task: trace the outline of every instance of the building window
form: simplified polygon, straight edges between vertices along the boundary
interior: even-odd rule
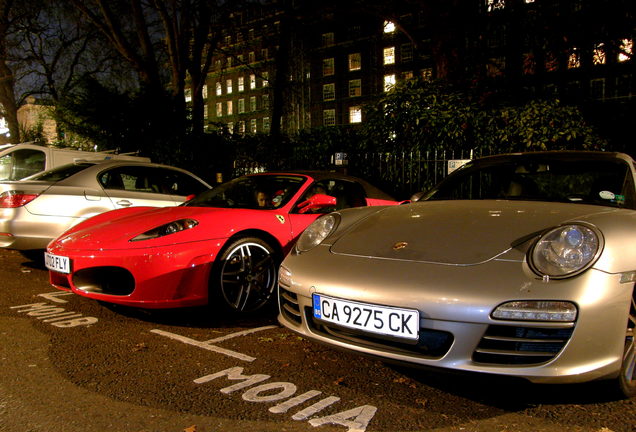
[[[356,97],[361,96],[361,79],[357,79],[353,80],[349,80],[349,97]]]
[[[353,53],[348,55],[348,65],[349,71],[354,71],[361,70],[361,54],[359,53]]]
[[[255,119],[251,119],[250,122],[250,132],[254,134],[257,133],[257,120]]]
[[[217,82],[216,85],[216,94],[217,96],[221,96],[222,94],[222,86],[221,82]]]
[[[384,65],[388,65],[395,64],[395,47],[386,47],[388,48],[384,48],[383,55],[383,63]]]
[[[628,96],[632,94],[632,75],[623,75],[616,78],[616,96],[621,97]]]
[[[234,133],[234,123],[232,122],[228,122],[227,124],[227,128],[229,133],[232,134]]]
[[[242,54],[238,54],[236,58],[237,58],[237,64],[244,64],[244,55]]]
[[[231,36],[230,37],[229,35],[224,37],[224,42],[226,45],[230,45],[232,41]]]
[[[266,71],[262,73],[262,87],[268,87],[269,83],[269,75],[267,71]]]
[[[245,113],[245,99],[241,98],[238,101],[238,113],[240,114]]]
[[[619,47],[620,51],[618,55],[618,62],[624,62],[629,60],[632,58],[633,50],[633,39],[622,39]]]
[[[250,40],[254,40],[255,38],[255,30],[252,28],[248,30],[248,39]]]
[[[202,90],[202,97],[203,99],[207,99],[208,95],[208,87],[207,85],[203,85]]]
[[[573,69],[581,67],[580,56],[577,49],[578,48],[573,48],[568,58],[568,69]]]
[[[336,124],[335,113],[335,109],[325,109],[327,110],[323,110],[323,125],[326,126],[333,126]]]
[[[269,132],[270,130],[270,121],[269,117],[264,117],[262,121],[263,121],[263,132]]]
[[[256,96],[251,96],[250,99],[250,111],[256,111],[257,107]]]
[[[334,75],[335,71],[334,62],[334,58],[327,58],[323,59],[323,76],[329,76]]]
[[[557,56],[553,53],[548,53],[546,54],[545,63],[545,68],[547,72],[554,72],[558,70],[558,61]]]
[[[590,81],[590,87],[591,97],[595,99],[604,99],[605,97],[605,79],[601,78],[599,79],[594,79]]]
[[[334,100],[335,98],[335,84],[331,83],[323,85],[323,100],[326,101]]]
[[[249,86],[251,90],[256,88],[256,76],[255,74],[251,74],[249,78],[250,80]]]
[[[391,74],[389,75],[385,75],[384,78],[384,91],[387,92],[391,90],[395,86],[396,82],[396,78],[395,74]]]
[[[528,52],[523,54],[523,61],[522,59],[523,64],[522,69],[523,67],[523,73],[526,75],[531,75],[535,74],[536,70],[536,62],[535,57],[533,53]]]
[[[244,81],[244,77],[238,77],[238,90],[239,92],[243,92],[245,90]]]
[[[217,102],[216,105],[216,116],[218,117],[222,117],[223,113],[222,103],[221,102]]]
[[[386,33],[394,33],[396,30],[396,26],[394,22],[390,21],[384,21],[383,28],[383,32]]]
[[[504,9],[505,7],[505,0],[486,0],[486,7],[488,12],[491,12],[497,10]]]
[[[432,68],[426,68],[421,70],[421,76],[424,81],[431,81],[433,77],[433,75]]]
[[[239,121],[238,126],[238,131],[240,134],[244,134],[245,132],[245,121]]]
[[[262,109],[269,109],[269,95],[263,95],[262,98]]]
[[[268,49],[266,48],[262,49],[261,50],[261,57],[263,60],[267,60],[269,57],[268,53]]]
[[[204,119],[208,120],[208,106],[206,103],[203,107],[203,115]]]
[[[231,57],[227,57],[226,60],[228,69],[229,67],[230,69],[233,65],[233,58]]]
[[[413,45],[409,43],[405,44],[402,44],[400,49],[401,61],[402,62],[408,62],[412,61],[413,57]]]
[[[250,63],[254,63],[256,62],[255,51],[254,53],[253,51],[248,53],[248,62]]]
[[[595,45],[593,51],[593,64],[596,65],[601,65],[606,63],[606,58],[605,45],[602,43]]]
[[[232,81],[232,79],[228,79],[227,81],[226,79],[226,94],[231,94],[233,90]]]
[[[322,47],[326,47],[334,45],[335,37],[334,33],[332,32],[328,32],[330,33],[323,33],[322,36]]]
[[[227,101],[227,115],[233,115],[233,105],[232,101]]]
[[[361,123],[362,121],[362,110],[360,106],[353,106],[349,108],[349,123]]]
[[[489,77],[496,77],[503,76],[505,71],[505,58],[501,57],[491,58],[488,63],[486,67],[486,72]]]
[[[406,71],[402,73],[402,79],[405,81],[411,80],[414,76],[413,71]]]
[[[184,91],[185,102],[188,103],[192,101],[192,90],[189,88],[185,88]]]

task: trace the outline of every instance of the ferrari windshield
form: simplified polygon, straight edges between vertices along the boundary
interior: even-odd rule
[[[285,205],[291,198],[308,179],[301,176],[279,175],[254,175],[241,177],[220,185],[199,195],[182,205],[186,206],[255,209],[274,209]]]
[[[542,155],[541,157],[521,156],[478,161],[466,165],[448,177],[422,199],[435,200],[472,200],[495,199],[546,201],[552,201],[634,208],[634,186],[629,165],[623,160],[616,158],[586,158],[582,159],[564,158],[552,158]]]

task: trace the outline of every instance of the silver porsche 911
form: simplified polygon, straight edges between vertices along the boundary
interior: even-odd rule
[[[634,338],[636,322],[636,202],[634,161],[625,154],[594,152],[540,152],[487,157],[467,163],[418,200],[402,206],[349,209],[323,216],[309,226],[282,264],[279,279],[280,323],[317,342],[394,362],[521,377],[537,383],[571,383],[607,379],[624,397],[636,396],[636,356]]]

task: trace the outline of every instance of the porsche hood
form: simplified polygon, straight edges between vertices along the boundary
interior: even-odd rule
[[[580,220],[593,214],[615,211],[604,207],[543,202],[485,200],[481,201],[430,201],[386,208],[373,214],[356,224],[333,243],[331,252],[337,254],[455,265],[472,265],[482,263],[497,257],[517,245],[538,235],[545,230],[568,221]]]

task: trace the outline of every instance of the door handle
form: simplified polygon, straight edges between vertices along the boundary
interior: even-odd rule
[[[127,200],[120,200],[116,202],[117,205],[123,207],[129,207],[133,205],[133,203]]]

